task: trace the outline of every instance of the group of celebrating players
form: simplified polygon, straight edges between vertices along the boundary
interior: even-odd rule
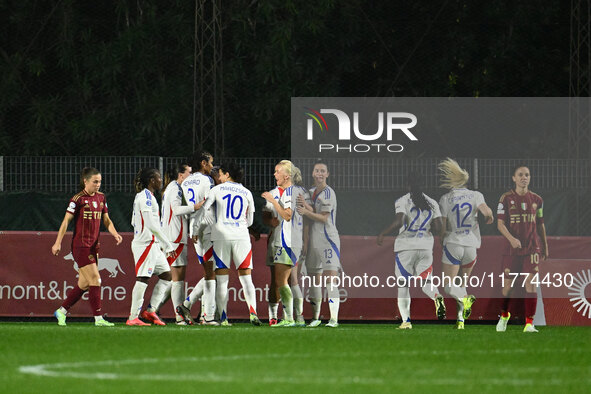
[[[174,307],[176,324],[195,325],[190,308],[201,299],[200,324],[230,326],[227,309],[229,272],[232,261],[237,269],[252,324],[259,325],[255,289],[251,275],[253,264],[249,228],[253,222],[255,206],[251,192],[241,184],[244,174],[238,165],[230,163],[214,168],[212,154],[199,152],[186,164],[174,166],[165,175],[161,210],[155,196],[164,183],[159,171],[152,168],[141,169],[136,177],[132,221],[134,236],[131,246],[135,262],[136,280],[131,296],[130,314],[126,324],[131,326],[166,325],[158,315],[159,308],[170,298]],[[269,299],[269,324],[273,327],[306,327],[303,312],[304,296],[298,280],[303,268],[313,279],[308,293],[313,317],[308,327],[319,327],[323,281],[326,287],[330,316],[327,327],[337,327],[340,299],[339,290],[334,280],[341,270],[339,235],[336,226],[337,201],[334,190],[327,184],[328,168],[322,160],[314,164],[312,175],[315,186],[308,191],[302,184],[301,171],[287,159],[276,164],[274,176],[278,187],[262,194],[266,204],[263,209],[264,222],[271,228],[266,263],[271,272]],[[444,291],[457,301],[456,329],[463,329],[476,298],[466,292],[466,282],[477,260],[477,251],[481,243],[477,212],[483,215],[487,224],[494,223],[494,216],[481,193],[466,188],[470,175],[450,158],[440,162],[441,186],[449,190],[438,203],[423,192],[423,182],[420,173],[409,174],[407,181],[408,193],[396,200],[394,222],[379,234],[376,242],[381,246],[385,235],[395,233],[395,271],[397,277],[422,277],[422,291],[434,301],[437,318],[444,320],[446,313],[443,295],[431,281],[432,271],[434,236],[439,236],[443,246],[443,275],[461,280],[448,283]],[[81,175],[81,191],[71,199],[51,253],[58,255],[69,223],[74,218],[76,225],[72,242],[72,253],[79,267],[78,283],[54,313],[59,325],[66,325],[66,312],[88,291],[96,326],[113,326],[101,314],[100,281],[97,265],[101,220],[119,245],[122,240],[109,218],[105,196],[99,192],[102,174],[94,168],[85,168]],[[524,299],[526,320],[524,332],[538,332],[533,324],[536,305],[536,287],[532,281],[540,260],[549,256],[543,217],[543,200],[529,189],[530,171],[525,165],[515,167],[512,177],[515,187],[501,197],[497,210],[497,228],[510,244],[510,253],[502,258],[505,275],[517,272],[528,273],[524,288],[530,296]],[[184,293],[187,255],[190,237],[205,274],[188,295]],[[406,286],[398,286],[398,306],[402,319],[401,329],[411,329],[409,281]],[[510,317],[512,281],[505,281],[503,305],[496,331],[505,331]],[[151,276],[158,276],[148,304],[144,309],[144,296]],[[283,306],[283,320],[278,319],[279,300]]]

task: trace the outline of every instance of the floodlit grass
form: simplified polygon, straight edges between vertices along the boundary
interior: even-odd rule
[[[497,333],[492,325],[467,325],[464,331],[453,330],[451,325],[415,324],[412,331],[399,331],[391,324],[344,324],[337,328],[287,328],[253,327],[247,324],[236,324],[232,327],[181,327],[170,324],[165,327],[127,327],[120,323],[112,328],[95,327],[90,323],[70,323],[65,328],[52,323],[0,323],[0,391],[8,393],[38,392],[49,393],[197,392],[201,393],[222,392],[431,392],[591,392],[591,327],[541,327],[538,334],[522,334],[522,326],[509,326],[506,333]]]

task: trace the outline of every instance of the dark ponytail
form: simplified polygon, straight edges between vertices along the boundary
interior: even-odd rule
[[[142,168],[136,175],[134,182],[134,187],[137,194],[149,186],[150,182],[155,176],[159,174],[159,170],[152,168]]]
[[[92,176],[101,174],[99,170],[93,167],[85,167],[81,172],[80,178],[80,182],[79,186],[80,190],[81,191],[85,189],[85,180],[89,180]]]
[[[170,182],[175,181],[178,179],[178,175],[184,173],[189,165],[182,163],[184,164],[176,164],[171,167],[165,172],[164,179],[164,185],[167,186]]]
[[[433,208],[429,202],[426,198],[423,192],[424,184],[424,179],[422,174],[418,172],[410,172],[407,177],[407,184],[410,190],[411,198],[414,205],[418,208],[423,211],[431,210]]]

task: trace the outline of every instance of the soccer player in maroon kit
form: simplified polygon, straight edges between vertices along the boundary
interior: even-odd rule
[[[60,253],[62,240],[72,219],[76,220],[71,248],[73,257],[79,268],[79,275],[78,284],[68,294],[61,307],[54,312],[60,326],[66,326],[66,313],[82,296],[88,289],[89,299],[96,326],[113,326],[114,324],[105,320],[101,313],[101,280],[97,265],[98,261],[99,237],[101,219],[107,229],[114,237],[118,246],[122,242],[122,238],[117,232],[109,216],[105,195],[99,191],[101,184],[101,174],[96,168],[88,167],[82,170],[80,183],[81,191],[71,198],[55,242],[52,248],[52,254],[56,256]]]
[[[504,286],[502,293],[504,297],[501,316],[495,330],[505,332],[510,317],[509,306],[511,302],[512,285],[517,286],[524,285],[527,294],[524,300],[526,323],[523,332],[538,332],[533,324],[537,301],[536,293],[537,285],[531,281],[537,278],[539,260],[545,260],[549,255],[546,233],[543,216],[543,201],[541,197],[528,189],[530,181],[530,172],[527,166],[520,165],[515,167],[512,178],[515,185],[514,189],[502,195],[497,209],[498,221],[498,229],[509,242],[511,247],[509,256],[503,256],[503,267],[505,275]],[[528,273],[525,281],[521,282],[523,276],[519,276],[515,281],[515,274]]]

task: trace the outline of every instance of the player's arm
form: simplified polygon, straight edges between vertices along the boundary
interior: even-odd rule
[[[114,225],[108,214],[109,213],[104,212],[102,216],[103,218],[103,223],[111,235],[115,238],[116,242],[116,245],[119,245],[122,241],[122,236],[120,236],[116,230]]]
[[[169,254],[174,251],[174,246],[167,237],[163,234],[161,226],[159,221],[152,213],[151,209],[144,209],[145,215],[143,215],[145,228],[149,230],[153,234],[160,244],[165,253]]]
[[[502,235],[510,242],[511,246],[513,249],[517,249],[522,247],[521,242],[510,233],[505,224],[504,220],[498,218],[497,223],[497,228]]]
[[[382,245],[384,236],[391,233],[398,233],[404,222],[405,214],[401,212],[396,214],[394,219],[391,225],[383,230],[378,236],[377,240],[377,244],[380,246]]]
[[[305,209],[305,207],[298,207],[298,212],[303,216],[313,221],[315,221],[323,223],[327,223],[330,215],[330,212],[324,212],[316,213],[312,211]]]
[[[549,257],[549,252],[546,233],[545,226],[544,222],[540,223],[538,222],[536,225],[536,230],[542,242],[542,248],[543,246],[542,255],[542,259],[545,259]]]
[[[247,227],[249,227],[253,224],[254,220],[254,215],[255,209],[253,197],[250,193],[247,197],[247,200],[248,204],[246,213]],[[291,209],[288,210],[291,211]]]
[[[478,206],[478,210],[482,213],[486,220],[485,223],[487,224],[491,224],[494,222],[494,218],[493,213],[491,209],[486,203],[483,203]]]
[[[67,212],[66,213],[58,231],[57,237],[55,242],[53,246],[52,247],[52,254],[56,256],[58,255],[61,250],[61,243],[69,225],[69,224],[74,217],[73,213]]]
[[[285,209],[279,204],[277,200],[274,199],[271,193],[267,191],[267,192],[262,193],[262,197],[269,203],[270,203],[278,214],[280,216],[286,221],[290,221],[291,220],[292,212],[291,206],[290,206],[286,209]],[[288,204],[291,205],[291,202]]]
[[[435,218],[431,221],[431,225],[430,227],[432,235],[441,237],[442,240],[445,235],[445,233],[444,218],[440,216]]]

